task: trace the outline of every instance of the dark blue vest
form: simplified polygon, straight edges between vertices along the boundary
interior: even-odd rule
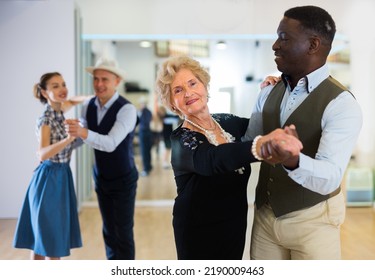
[[[96,175],[106,180],[114,180],[127,175],[135,166],[133,150],[133,146],[134,130],[128,134],[124,140],[119,144],[113,152],[105,152],[94,149],[96,163],[94,167]],[[92,98],[89,103],[86,116],[88,127],[88,129],[103,135],[107,135],[115,123],[118,111],[126,104],[131,103],[120,95],[119,97],[108,110],[99,125],[97,119],[97,107],[95,104],[95,98]]]

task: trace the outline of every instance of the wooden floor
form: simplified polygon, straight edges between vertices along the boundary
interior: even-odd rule
[[[147,177],[140,177],[138,185],[136,209],[135,214],[135,226],[136,260],[176,260],[176,255],[171,221],[173,200],[176,194],[172,170],[161,168],[161,160],[154,155],[154,171]],[[342,258],[346,260],[375,260],[375,211],[373,207],[359,207],[357,208],[347,208],[346,220],[342,227]],[[82,206],[80,213],[80,222],[83,241],[83,247],[71,250],[71,256],[63,259],[76,260],[105,260],[104,246],[101,231],[101,220],[95,199]],[[0,260],[24,260],[29,259],[30,251],[11,248],[12,240],[16,223],[16,219],[0,220]],[[249,201],[253,201],[254,195],[254,185],[258,166],[254,164],[253,174],[249,183]],[[249,245],[247,241],[243,259],[249,259]],[[253,208],[249,207],[249,228],[251,228]],[[248,230],[248,242],[251,235]]]

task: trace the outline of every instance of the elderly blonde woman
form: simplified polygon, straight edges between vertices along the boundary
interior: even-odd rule
[[[172,157],[171,162],[175,177],[178,195],[175,201],[173,212],[173,226],[178,259],[242,259],[245,242],[248,206],[247,195],[247,185],[251,171],[250,164],[267,156],[269,162],[274,163],[288,160],[298,155],[302,147],[298,139],[290,134],[290,129],[279,129],[263,137],[259,136],[253,141],[241,142],[241,138],[244,134],[248,125],[249,119],[241,118],[231,114],[210,114],[208,104],[208,92],[210,77],[208,73],[195,59],[184,57],[171,57],[164,62],[159,71],[156,82],[156,91],[163,104],[182,118],[184,122],[171,134],[172,148]],[[267,146],[278,152],[271,155],[267,152]]]

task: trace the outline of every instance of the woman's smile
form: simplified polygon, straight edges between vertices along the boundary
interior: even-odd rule
[[[184,104],[189,105],[190,105],[194,103],[200,99],[196,98],[195,99],[191,99]]]

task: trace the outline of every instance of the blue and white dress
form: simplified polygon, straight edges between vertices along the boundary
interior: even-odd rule
[[[42,162],[35,170],[28,188],[25,199],[17,225],[13,244],[15,248],[21,248],[33,250],[35,254],[51,257],[62,257],[69,256],[71,248],[83,247],[82,245],[74,184],[71,170],[69,164],[73,147],[74,149],[76,140],[50,159]],[[40,127],[47,124],[51,129],[51,144],[55,143],[67,137],[64,127],[64,116],[62,112],[56,112],[47,103],[44,113],[37,121],[37,135],[39,135]]]

